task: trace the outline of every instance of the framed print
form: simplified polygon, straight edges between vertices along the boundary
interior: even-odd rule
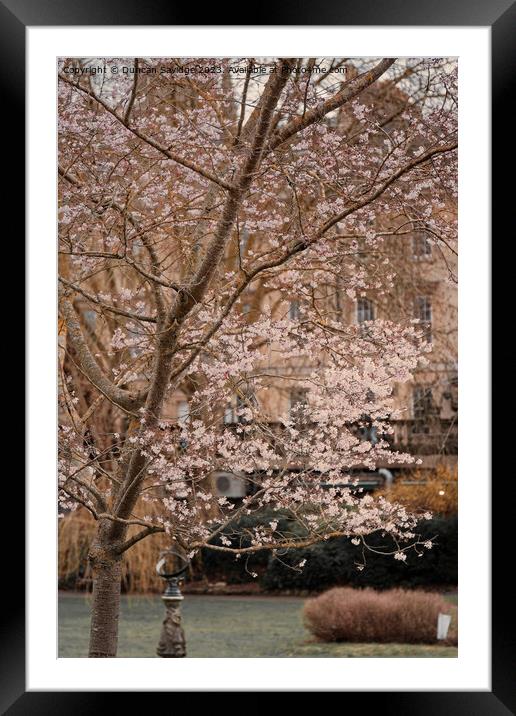
[[[161,6],[10,3],[1,5],[5,136],[12,137],[27,118],[28,438],[26,496],[14,480],[9,495],[26,505],[26,615],[21,591],[20,545],[7,571],[12,604],[2,636],[2,708],[6,713],[92,711],[97,692],[342,691],[393,712],[512,713],[510,612],[497,603],[504,573],[502,530],[510,505],[491,483],[490,397],[490,218],[501,220],[510,189],[498,176],[508,148],[493,154],[494,188],[490,207],[490,132],[501,138],[508,86],[515,10],[509,2],[471,7],[442,3],[420,10],[399,1],[386,8],[283,5],[262,25],[234,25],[207,8],[204,25],[191,25],[186,9]],[[12,164],[13,182],[21,186],[22,162]]]

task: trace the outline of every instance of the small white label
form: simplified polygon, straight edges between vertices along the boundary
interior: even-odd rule
[[[437,623],[437,639],[440,640],[446,639],[451,621],[451,615],[439,613]]]

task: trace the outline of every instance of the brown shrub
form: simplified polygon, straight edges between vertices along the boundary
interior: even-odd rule
[[[438,613],[453,614],[447,640],[439,643],[457,644],[456,619],[456,609],[451,607],[440,595],[425,592],[396,589],[380,592],[370,589],[334,588],[306,602],[303,613],[305,625],[318,639],[328,642],[335,641],[389,643],[421,643],[430,644],[436,643]]]

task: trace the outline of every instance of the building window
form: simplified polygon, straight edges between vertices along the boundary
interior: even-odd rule
[[[97,316],[96,312],[93,310],[85,310],[83,314],[83,317],[86,324],[90,329],[95,329]]]
[[[187,423],[189,416],[189,404],[187,400],[183,400],[176,403],[176,409],[177,421],[178,425],[183,426]]]
[[[248,245],[250,236],[249,231],[245,228],[243,228],[240,233],[240,251],[243,256],[246,252]]]
[[[413,259],[419,260],[431,257],[432,253],[432,247],[428,237],[426,233],[422,232],[414,235],[413,240]]]
[[[371,416],[367,415],[363,415],[359,424],[359,436],[361,441],[367,441],[374,445],[378,443],[379,439],[377,426],[373,424]]]
[[[415,303],[415,318],[419,320],[425,340],[428,342],[432,342],[432,307],[430,298],[426,296],[417,296]]]
[[[429,427],[428,423],[430,419],[436,416],[436,409],[433,399],[432,388],[425,386],[414,386],[412,395],[414,424],[413,431],[418,433],[429,432]]]
[[[233,424],[237,422],[236,413],[236,408],[231,404],[233,403],[228,403],[225,408],[224,415],[224,424]]]
[[[250,391],[244,395],[236,394],[226,406],[223,420],[224,424],[228,425],[240,423],[241,424],[248,424],[251,422],[248,416],[242,414],[242,411],[248,411],[251,407],[257,405],[257,401],[254,392]]]
[[[306,411],[305,409],[308,404],[308,394],[306,389],[295,388],[290,391],[289,398],[289,416],[299,427],[306,419]]]
[[[366,298],[359,298],[357,301],[357,321],[359,324],[363,323],[367,321],[375,321],[374,311],[374,307],[373,302]]]
[[[141,239],[135,239],[133,242],[132,246],[133,250],[133,254],[135,257],[139,257],[143,254],[144,247],[143,243]]]
[[[294,321],[295,320],[299,320],[301,314],[299,301],[296,299],[290,300],[289,309],[289,319]]]

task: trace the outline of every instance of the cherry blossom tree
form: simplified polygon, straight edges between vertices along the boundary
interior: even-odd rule
[[[425,549],[417,534],[417,521],[430,518],[353,490],[351,471],[357,466],[373,468],[379,459],[410,463],[411,456],[393,452],[389,444],[390,422],[397,412],[392,387],[409,379],[430,349],[421,326],[408,318],[370,320],[357,326],[342,319],[342,301],[353,301],[371,290],[382,296],[395,284],[395,272],[382,250],[386,241],[400,242],[408,231],[421,231],[446,257],[455,252],[456,154],[456,65],[446,59],[316,59],[107,58],[59,61],[60,410],[59,513],[82,506],[94,516],[98,529],[89,556],[94,576],[90,657],[116,657],[121,565],[124,553],[140,540],[162,531],[189,558],[205,547],[245,556],[266,548],[275,554],[336,536],[347,536],[366,550],[368,534],[381,530],[390,541],[385,553],[404,561],[408,549]],[[280,531],[277,519],[238,533],[239,518],[267,507],[287,513],[302,529]],[[247,494],[238,505],[214,493],[212,475],[220,470],[236,474],[248,484]],[[188,396],[188,413],[180,416],[170,411],[170,398],[178,389]],[[366,414],[379,435],[375,444],[361,438],[356,428]],[[274,397],[294,387],[302,398],[288,409]],[[162,506],[162,518],[150,517],[146,508],[154,500]],[[235,417],[230,426],[223,419],[229,405]]]

